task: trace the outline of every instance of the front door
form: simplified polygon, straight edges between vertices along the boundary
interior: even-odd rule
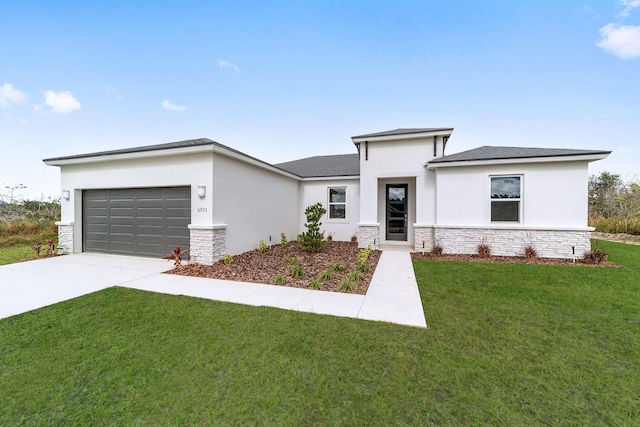
[[[408,184],[386,184],[386,240],[401,241],[407,241],[408,211]]]

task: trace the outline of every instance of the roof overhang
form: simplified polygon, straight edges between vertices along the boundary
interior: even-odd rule
[[[419,132],[403,133],[383,135],[374,135],[376,134],[369,135],[355,136],[351,138],[354,144],[358,144],[364,142],[374,142],[391,141],[404,140],[421,139],[426,137],[441,136],[450,136],[454,129],[452,128],[443,128],[437,129]]]
[[[440,162],[424,162],[423,165],[429,169],[433,169],[451,167],[466,167],[492,165],[519,164],[562,162],[590,162],[605,159],[611,153],[605,152],[605,153],[565,156],[532,157],[520,158],[489,159],[479,160]]]
[[[120,152],[117,151],[47,159],[42,160],[46,165],[59,167],[73,165],[77,165],[128,160],[145,159],[184,155],[209,153],[222,155],[260,168],[268,170],[293,179],[300,180],[300,177],[276,167],[266,162],[250,156],[221,144],[212,141],[209,143],[186,147],[180,147],[145,151],[125,152]]]

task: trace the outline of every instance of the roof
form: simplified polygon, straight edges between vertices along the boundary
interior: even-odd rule
[[[355,153],[353,154],[331,155],[310,157],[298,160],[276,164],[274,166],[281,169],[304,178],[321,177],[350,176],[356,176],[360,174],[359,155]]]
[[[568,157],[598,155],[608,155],[612,151],[569,149],[545,148],[513,147],[494,146],[483,146],[478,148],[440,157],[429,161],[428,164],[439,164],[457,162],[465,162],[495,160],[520,159],[555,157]]]
[[[399,129],[367,134],[355,136],[351,138],[358,138],[379,137],[383,136],[406,135],[418,133],[436,132],[447,131],[453,131],[453,128],[399,128]]]
[[[229,148],[207,138],[198,138],[200,139],[195,139],[179,141],[154,145],[133,147],[129,148],[105,151],[88,153],[68,156],[44,159],[44,163],[52,161],[77,159],[93,157],[99,157],[113,155],[144,152],[172,149],[192,147],[206,145],[217,145],[222,147]]]

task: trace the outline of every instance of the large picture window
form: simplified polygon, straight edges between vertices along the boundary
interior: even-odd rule
[[[329,207],[328,211],[329,219],[346,219],[346,207],[347,203],[346,196],[346,187],[329,187],[328,190]]]
[[[521,186],[522,181],[520,176],[502,176],[498,177],[491,177],[491,222],[520,222]]]

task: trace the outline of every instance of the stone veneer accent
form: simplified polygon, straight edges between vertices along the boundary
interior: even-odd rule
[[[434,230],[433,226],[430,226],[414,224],[414,248],[415,252],[428,252],[432,250],[434,243]]]
[[[204,226],[194,226],[190,225],[190,254],[192,263],[211,265],[224,257],[226,249],[226,225]]]
[[[371,247],[372,249],[376,249],[380,242],[379,237],[379,224],[363,224],[358,227],[357,235],[358,247],[361,248]]]
[[[573,230],[537,230],[493,228],[442,228],[436,227],[434,238],[443,247],[444,253],[453,254],[476,254],[478,244],[485,243],[489,245],[492,255],[503,256],[522,256],[526,246],[531,245],[536,249],[539,257],[546,258],[563,258],[570,259],[574,257],[571,247],[575,247],[575,257],[580,258],[587,251],[591,249],[590,239],[591,231]]]
[[[57,222],[55,223],[58,227],[58,254],[74,254],[74,223],[69,223]]]

